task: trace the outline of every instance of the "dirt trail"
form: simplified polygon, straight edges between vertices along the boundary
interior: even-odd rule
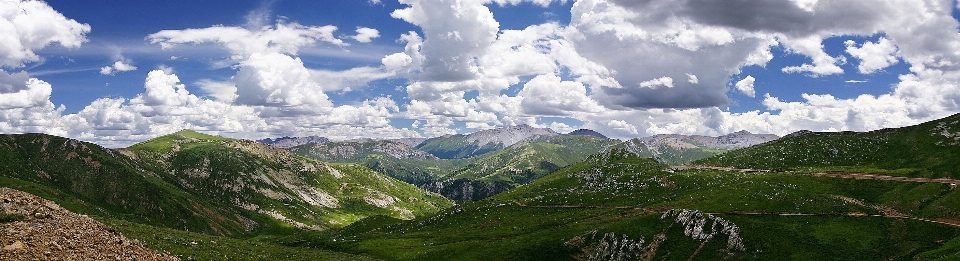
[[[932,178],[917,178],[894,176],[868,173],[846,172],[813,172],[808,174],[815,177],[848,178],[847,179],[882,180],[891,181],[913,182],[924,183],[937,183],[950,184],[951,188],[955,188],[960,182],[958,179],[942,178],[930,179]],[[671,169],[676,170],[702,169],[728,171],[745,172],[773,172],[772,170],[758,169],[746,169],[730,167],[706,166],[697,166],[682,165],[678,166],[672,166]],[[792,171],[784,171],[787,172],[794,172]]]

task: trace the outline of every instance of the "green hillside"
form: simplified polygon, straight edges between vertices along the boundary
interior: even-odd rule
[[[10,187],[28,192],[52,200],[74,212],[120,218],[160,226],[223,235],[232,235],[241,233],[245,230],[239,217],[241,211],[185,192],[161,179],[162,170],[140,164],[135,160],[117,151],[103,148],[97,145],[59,137],[41,134],[0,135],[0,186]]]
[[[454,135],[449,137],[433,139],[428,140],[417,146],[417,148],[443,159],[458,159],[467,158],[499,150],[505,147],[503,144],[495,143],[487,143],[482,145],[475,141],[471,142],[465,141],[465,135]]]
[[[677,170],[621,149],[615,149],[570,166],[531,183],[482,201],[470,202],[447,209],[434,216],[407,221],[361,221],[332,236],[327,243],[344,251],[367,254],[390,260],[712,260],[724,259],[745,260],[927,260],[960,258],[960,221],[947,226],[936,221],[960,218],[960,192],[944,184],[845,179],[799,175],[791,173],[702,170]]]
[[[327,164],[300,157],[287,151],[252,141],[228,139],[200,134],[190,131],[182,131],[132,146],[126,150],[143,161],[166,169],[162,179],[190,193],[223,203],[270,216],[300,228],[319,230],[346,225],[366,216],[385,215],[408,219],[447,207],[450,203],[438,195],[430,194],[411,185],[382,175],[364,167],[353,165]]]
[[[831,170],[855,172],[864,172],[903,176],[937,178],[943,177],[960,178],[960,118],[960,113],[946,118],[913,126],[860,133],[854,132],[802,132],[771,142],[731,152],[693,163],[704,165],[783,170]]]
[[[550,136],[542,136],[528,142],[521,142],[505,149],[470,159],[466,165],[452,173],[451,177],[481,181],[504,181],[514,185],[525,184],[570,164],[582,161],[587,157],[619,143],[619,141],[591,136],[577,135],[554,135]]]
[[[358,165],[322,163],[256,142],[211,136],[187,130],[164,136],[123,149],[116,150],[65,138],[41,134],[0,135],[0,186],[18,189],[52,200],[74,212],[88,215],[109,224],[122,225],[117,228],[150,246],[179,256],[204,259],[219,259],[234,255],[219,255],[233,250],[225,249],[245,239],[252,240],[248,252],[259,254],[238,259],[255,260],[285,247],[301,247],[275,238],[342,227],[369,216],[387,216],[398,219],[410,219],[431,214],[451,206],[452,202],[435,193],[431,193]],[[202,238],[223,242],[216,251],[195,251],[195,241]],[[302,260],[313,260],[319,257],[339,255],[328,251],[310,250],[304,254],[287,257]]]
[[[317,160],[330,162],[362,164],[376,171],[411,184],[421,184],[435,181],[447,175],[450,169],[455,169],[462,165],[465,160],[442,160],[428,153],[397,142],[377,140],[379,141],[349,142],[313,143],[293,147],[288,150],[296,154]]]

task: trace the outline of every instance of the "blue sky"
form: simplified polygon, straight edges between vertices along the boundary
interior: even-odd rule
[[[562,133],[587,127],[618,139],[664,133],[720,135],[741,130],[782,135],[802,129],[818,131],[862,131],[910,125],[960,112],[960,38],[955,1],[823,1],[811,0],[698,2],[694,1],[550,0],[254,1],[45,1],[0,0],[0,133],[44,132],[119,147],[186,128],[237,138],[257,139],[267,137],[319,135],[334,139],[427,137],[521,124],[551,128]]]

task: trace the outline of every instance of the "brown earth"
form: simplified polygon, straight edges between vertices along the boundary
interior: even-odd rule
[[[0,222],[0,260],[179,260],[178,258],[165,254],[161,254],[142,246],[139,242],[125,238],[121,233],[86,216],[73,213],[48,200],[14,189],[0,187],[0,214],[21,214],[15,220]]]

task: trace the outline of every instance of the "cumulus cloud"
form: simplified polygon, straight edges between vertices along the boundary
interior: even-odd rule
[[[736,83],[735,86],[739,91],[748,96],[752,98],[755,97],[755,92],[754,88],[755,78],[749,75],[744,78]]]
[[[898,63],[899,60],[896,46],[894,46],[892,42],[886,38],[880,38],[877,43],[869,42],[869,41],[858,47],[852,39],[845,42],[847,53],[860,60],[858,67],[859,72],[863,74],[869,74]]]
[[[395,18],[398,18],[420,27],[427,36],[421,44],[409,40],[407,45],[416,44],[421,45],[418,52],[425,58],[422,62],[418,80],[429,81],[463,81],[477,78],[478,68],[474,58],[485,54],[489,46],[496,38],[498,32],[499,24],[487,7],[483,5],[484,1],[472,0],[465,1],[443,0],[436,1],[404,0],[399,2],[409,7],[396,10],[390,14]]]
[[[113,75],[117,72],[121,72],[132,71],[137,69],[138,68],[134,66],[123,62],[124,61],[116,61],[114,64],[107,66],[102,67],[100,70],[100,74],[105,75]]]
[[[376,29],[364,27],[359,27],[361,28],[356,29],[357,35],[350,37],[357,41],[363,43],[368,43],[372,41],[372,39],[377,38],[380,36],[379,31]]]
[[[5,93],[19,92],[28,88],[27,84],[29,77],[28,73],[22,71],[14,74],[10,74],[0,69],[0,94]]]
[[[521,104],[525,113],[531,115],[554,116],[564,116],[576,112],[597,112],[602,110],[600,105],[587,96],[586,92],[586,88],[582,83],[571,81],[562,81],[560,77],[552,74],[547,75],[540,75],[525,83],[522,91],[517,95],[523,97]]]
[[[7,92],[0,92],[0,110],[11,109],[22,109],[36,107],[52,107],[52,103],[49,102],[49,98],[52,92],[52,88],[50,84],[41,80],[34,78],[30,78],[23,82],[22,86],[16,86],[17,89]],[[15,75],[14,80],[23,76]],[[5,74],[0,71],[0,75]]]
[[[635,135],[638,134],[637,128],[633,125],[623,120],[611,120],[607,122],[607,127],[610,127],[609,128],[617,131]]]
[[[486,4],[515,5],[522,0],[400,1],[405,6],[390,15],[421,28],[399,36],[404,51],[384,56],[378,65],[336,70],[307,68],[298,55],[302,49],[322,45],[346,49],[349,44],[335,35],[337,26],[310,26],[284,22],[268,25],[269,14],[261,12],[245,27],[225,26],[156,32],[146,39],[167,49],[186,44],[214,44],[228,50],[231,55],[220,67],[238,70],[232,78],[194,82],[211,99],[191,93],[170,70],[149,72],[143,93],[133,98],[101,98],[75,114],[65,115],[49,101],[51,85],[22,73],[0,73],[0,131],[17,132],[36,130],[121,144],[185,128],[231,133],[236,137],[311,134],[345,138],[378,135],[388,137],[453,134],[458,128],[483,129],[504,125],[527,124],[566,129],[586,127],[620,138],[666,133],[720,135],[741,130],[782,135],[798,130],[866,130],[917,123],[960,111],[960,36],[956,32],[959,23],[950,15],[955,5],[946,1],[899,0],[886,2],[795,0],[789,1],[677,1],[581,0],[574,2],[569,25],[550,22],[515,30],[501,30]],[[910,72],[902,75],[890,93],[842,99],[828,94],[804,93],[797,101],[764,94],[761,110],[736,113],[718,109],[730,103],[730,87],[755,98],[755,77],[740,75],[745,66],[766,66],[774,58],[770,48],[782,48],[799,60],[770,70],[816,77],[841,74],[848,57],[862,74],[874,73],[902,61],[910,65]],[[9,12],[2,13],[1,32],[44,43],[39,45],[0,44],[0,66],[16,68],[41,59],[31,52],[55,42],[71,48],[79,45],[88,29],[73,23],[73,39],[33,37],[40,31],[11,30],[2,23],[14,24]],[[409,79],[403,105],[386,96],[336,106],[326,94],[332,91],[352,91],[389,76]],[[847,41],[841,55],[824,46],[824,40],[835,37],[880,39],[874,42]],[[359,26],[355,34],[340,37],[370,43],[380,31]],[[576,127],[560,122],[545,123],[544,116],[568,118],[584,124]],[[390,126],[391,118],[414,119],[408,130]],[[121,71],[117,63],[110,65],[108,73]],[[533,4],[547,6],[551,1],[537,0]],[[114,58],[122,66],[130,61]]]
[[[8,67],[15,68],[22,67],[27,62],[35,62],[42,59],[33,52],[54,43],[69,48],[75,48],[87,41],[85,34],[90,32],[90,26],[67,18],[42,1],[27,1],[15,0],[0,2],[0,35],[4,35],[4,40],[0,42],[0,67]]]
[[[237,88],[237,97],[235,102],[240,104],[279,107],[316,106],[328,107],[332,105],[318,84],[311,79],[310,71],[304,67],[301,60],[284,54],[276,53],[252,53],[249,58],[240,63],[240,69],[233,80]]]

